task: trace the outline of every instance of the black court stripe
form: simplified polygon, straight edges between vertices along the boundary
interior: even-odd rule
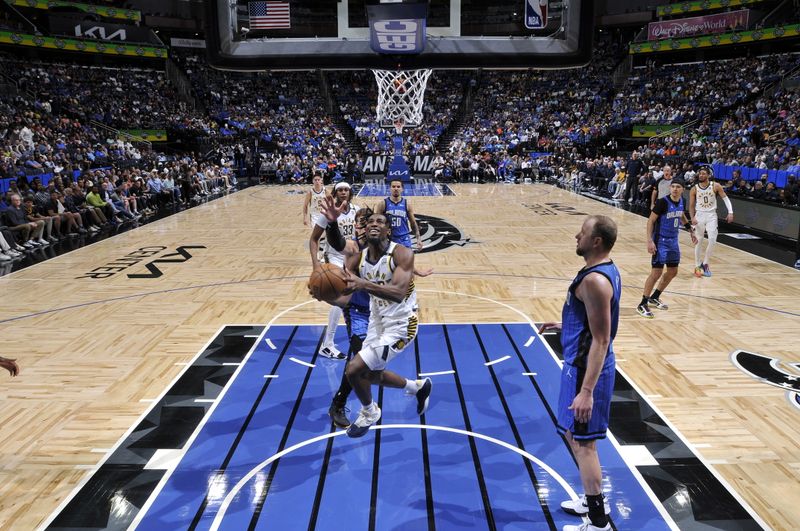
[[[426,496],[426,503],[428,526],[429,531],[435,531],[436,528],[431,477],[430,463],[427,440],[427,430],[422,428],[421,432],[422,452],[425,490]],[[420,374],[421,370],[419,346],[419,341],[414,341],[416,366],[416,375]],[[420,418],[420,423],[426,426],[425,413]]]
[[[369,522],[368,527],[369,531],[375,531],[378,489],[381,437],[383,430],[375,430],[375,438],[373,459],[372,483],[371,488],[370,505]],[[378,387],[378,407],[382,409],[382,405],[384,386]],[[382,416],[377,424],[382,424]]]
[[[249,412],[230,447],[221,465],[216,471],[220,473],[225,471],[236,451],[238,446],[241,441],[261,402],[273,378],[267,378],[262,386],[261,390],[252,405]],[[208,492],[207,490],[202,503],[198,509],[188,529],[190,531],[195,530],[199,523],[208,505]],[[271,374],[275,373],[290,345],[299,327],[295,326],[292,331],[285,345],[272,368]]]
[[[557,417],[550,406],[548,402],[545,398],[543,392],[534,376],[528,376],[529,381],[532,383],[541,403],[543,404],[551,419],[553,426],[557,426]],[[531,373],[531,371],[516,343],[509,331],[505,323],[501,325],[506,335],[526,373]]]
[[[485,482],[475,441],[473,437],[469,435],[468,439],[478,482],[488,526],[490,530],[496,531],[496,525]],[[453,375],[460,403],[466,430],[471,433],[472,429],[466,405],[463,389],[457,371]],[[452,367],[455,370],[457,366],[448,332],[446,324],[443,328],[446,343]]]
[[[252,517],[248,527],[248,531],[253,531],[256,527],[265,502],[271,488],[275,474],[280,463],[280,459],[276,459],[272,463],[262,491],[256,503]],[[308,366],[305,376],[285,429],[276,454],[284,450],[305,391],[308,385],[313,368]],[[325,334],[325,330],[323,330],[318,341],[311,360],[312,364],[316,359]]]
[[[554,429],[558,426],[557,418],[544,395],[534,376],[527,377],[532,383],[541,403],[543,404],[549,415]],[[506,334],[518,358],[526,372],[530,373],[531,371],[509,331],[505,323],[501,325]],[[569,451],[570,455],[577,468],[577,461],[567,440],[566,436],[558,432],[560,437]],[[618,530],[609,515],[609,522],[613,531]],[[545,340],[539,336],[543,341]]]
[[[525,446],[507,402],[493,365],[488,365],[488,369],[514,437],[516,444],[520,449],[525,450]],[[524,463],[527,470],[535,492],[538,498],[549,527],[552,530],[556,530],[557,528],[549,507],[546,496],[539,487],[539,483],[532,465],[529,459],[522,457]],[[485,360],[487,362],[491,361],[489,357],[477,326],[473,324],[472,327]]]
[[[328,468],[333,445],[334,437],[329,437],[327,442],[326,447],[314,500],[312,506],[308,529],[308,531],[313,531],[316,527],[322,495],[324,487]],[[331,428],[329,433],[332,433],[336,431],[336,426],[331,420]]]

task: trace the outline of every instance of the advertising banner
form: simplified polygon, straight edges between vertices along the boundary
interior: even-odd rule
[[[51,32],[60,35],[83,38],[90,38],[108,41],[118,41],[144,43],[159,45],[162,44],[149,29],[131,25],[114,24],[102,22],[83,21],[77,22],[73,20],[51,16],[49,22]]]
[[[633,55],[660,52],[672,52],[682,50],[691,50],[703,48],[745,44],[753,42],[780,39],[797,38],[800,34],[800,24],[793,24],[771,28],[757,29],[752,31],[734,32],[691,37],[637,42],[631,43],[629,47],[629,54]]]
[[[736,29],[746,29],[748,25],[750,9],[744,9],[736,11],[711,15],[670,20],[648,23],[648,40],[654,40],[686,37],[701,34],[722,33]]]
[[[134,22],[139,22],[142,20],[140,11],[125,9],[121,9],[111,6],[106,6],[91,4],[84,4],[76,2],[55,0],[4,0],[9,4],[19,7],[54,11],[59,8],[66,8],[78,10],[89,14],[93,14],[105,18],[128,20]]]

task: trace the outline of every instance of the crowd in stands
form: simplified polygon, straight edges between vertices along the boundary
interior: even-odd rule
[[[651,194],[658,180],[668,171],[672,176],[682,179],[686,184],[687,189],[696,182],[697,163],[669,161],[655,151],[645,148],[634,151],[629,157],[553,157],[553,162],[558,166],[555,173],[560,184],[564,187],[578,191],[585,191],[599,196],[627,202],[646,211],[651,207]],[[734,170],[732,179],[717,179],[728,194],[780,204],[786,206],[798,206],[800,199],[800,183],[795,175],[789,175],[786,184],[783,188],[777,187],[775,182],[771,182],[767,173],[763,173],[757,181],[747,181],[741,177],[741,170]]]
[[[48,245],[52,240],[96,230],[95,226],[131,223],[162,205],[188,205],[233,184],[247,167],[278,183],[305,183],[318,171],[333,179],[360,179],[363,154],[349,148],[337,124],[348,123],[368,154],[391,154],[391,132],[375,123],[376,85],[372,72],[327,73],[327,83],[315,72],[230,73],[210,69],[201,55],[176,51],[173,57],[191,83],[196,105],[182,101],[163,70],[118,68],[26,61],[0,54],[0,72],[5,80],[13,79],[16,89],[0,92],[0,179],[12,180],[0,206],[6,223],[0,248],[7,258],[27,247]],[[798,181],[792,175],[783,188],[770,181],[768,170],[788,170],[800,165],[800,92],[777,82],[800,67],[798,53],[669,66],[652,64],[634,70],[620,88],[613,87],[614,72],[624,54],[624,47],[600,40],[594,62],[582,69],[547,71],[434,71],[426,90],[423,125],[403,131],[406,156],[434,154],[433,175],[444,181],[516,181],[555,175],[568,186],[646,206],[649,191],[665,165],[691,183],[697,164],[739,165],[765,170],[766,179],[749,182],[734,179],[724,184],[731,194],[796,206]],[[192,155],[163,156],[145,144],[122,140],[102,125],[120,129],[166,128],[172,138],[198,141],[220,154],[212,164]],[[624,128],[649,123],[684,125],[680,131],[652,138],[629,157],[599,155],[609,139]],[[468,93],[471,104],[464,126],[447,147],[437,146],[439,138],[452,124]],[[334,107],[323,96],[329,88]]]
[[[264,160],[259,163],[276,174],[280,182],[310,180],[311,166],[337,168],[344,165],[349,154],[342,134],[334,125],[321,95],[317,75],[311,72],[268,72],[250,73],[222,72],[208,67],[202,55],[175,52],[174,59],[182,66],[191,82],[194,93],[207,112],[204,116],[185,116],[170,123],[170,130],[175,133],[214,138],[218,142],[237,141],[259,146],[259,151],[264,153]]]
[[[729,165],[741,165],[765,169],[784,169],[798,164],[800,157],[800,135],[797,130],[800,119],[800,93],[777,87],[738,105],[719,118],[707,117],[697,124],[678,132],[657,139],[652,143],[655,150],[666,156],[709,163],[721,163]],[[796,55],[784,56],[770,60],[773,64],[778,63],[782,69],[777,72],[787,74],[800,66],[800,57]]]
[[[168,81],[165,72],[153,69],[113,68],[55,63],[36,63],[5,58],[0,63],[0,69],[14,78],[21,89],[36,94],[41,101],[47,103],[54,114],[75,118],[85,122],[93,120],[117,129],[137,129],[162,128],[171,117],[184,115],[187,111]]]
[[[615,119],[627,123],[682,124],[739,105],[768,85],[780,79],[782,73],[797,65],[799,60],[796,55],[783,54],[762,58],[746,57],[710,62],[670,65],[662,65],[652,62],[645,67],[634,69],[624,86],[614,100]]]
[[[23,258],[40,249],[65,240],[137,224],[163,207],[189,206],[212,194],[231,189],[237,182],[232,166],[200,161],[191,153],[177,157],[155,152],[144,143],[133,144],[110,133],[109,129],[92,125],[92,120],[121,126],[144,127],[160,112],[174,113],[163,100],[170,92],[159,93],[159,84],[165,81],[155,76],[153,84],[147,85],[145,73],[54,64],[25,64],[0,57],[0,70],[14,73],[19,84],[7,85],[0,93],[0,175],[4,192],[0,198],[0,263]],[[127,90],[118,90],[123,79],[133,81]],[[147,97],[148,90],[155,90],[156,96]]]

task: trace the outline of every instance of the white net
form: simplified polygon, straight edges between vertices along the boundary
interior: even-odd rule
[[[396,124],[400,122],[407,124],[418,124],[422,122],[423,114],[422,110],[425,90],[432,70],[426,69],[418,70],[373,70],[379,90],[376,114],[380,123]]]

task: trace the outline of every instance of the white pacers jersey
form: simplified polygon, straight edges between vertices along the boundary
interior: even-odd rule
[[[378,297],[370,294],[370,310],[372,315],[378,316],[384,321],[393,321],[405,319],[415,314],[417,306],[417,297],[414,282],[412,275],[406,295],[400,303]],[[368,281],[380,284],[389,284],[392,280],[395,266],[393,255],[394,250],[398,244],[395,242],[391,242],[384,255],[381,256],[375,264],[370,263],[368,257],[368,248],[362,251],[359,267],[359,276]]]
[[[313,223],[316,223],[321,213],[321,210],[325,200],[327,194],[324,186],[320,192],[316,192],[312,187],[311,192],[310,213],[310,217]]]
[[[696,187],[696,203],[695,207],[697,212],[716,212],[717,206],[716,194],[714,190],[714,184],[710,182],[705,189],[698,184]]]
[[[348,211],[342,214],[338,217],[337,221],[342,238],[346,241],[353,239],[355,234],[355,215],[359,208],[358,206],[351,204]],[[343,268],[344,262],[344,255],[332,247],[326,239],[324,251],[326,262],[335,264]],[[328,219],[324,216],[320,215],[315,223],[324,229],[328,226]]]

